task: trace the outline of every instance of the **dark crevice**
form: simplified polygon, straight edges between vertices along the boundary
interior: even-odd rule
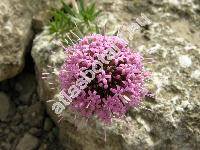
[[[33,39],[35,38],[35,34],[34,34],[31,41],[29,43],[26,49],[25,60],[25,65],[23,71],[23,72],[27,72],[30,73],[35,74],[34,66],[34,64],[35,66],[34,61],[31,55],[31,51],[33,43]]]

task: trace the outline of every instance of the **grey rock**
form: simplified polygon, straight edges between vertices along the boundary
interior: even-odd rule
[[[23,119],[25,124],[27,124],[32,127],[42,127],[44,116],[44,108],[42,104],[40,103],[42,102],[38,102],[35,104],[30,106],[27,110],[25,114],[23,114]]]
[[[29,134],[25,134],[20,140],[16,148],[16,150],[32,150],[36,149],[39,145],[39,140],[35,137]]]
[[[1,121],[5,121],[10,114],[14,114],[15,109],[14,106],[10,100],[10,99],[5,93],[1,92],[0,93],[0,119]]]
[[[47,146],[48,148],[47,144],[41,144],[38,150],[47,150],[48,149]]]
[[[31,128],[29,131],[29,133],[37,137],[40,136],[41,136],[42,132],[42,130],[37,128]]]
[[[44,122],[44,130],[46,131],[50,131],[53,127],[53,123],[50,118],[46,118]]]
[[[11,78],[18,74],[20,72],[21,72],[24,66],[24,58],[26,49],[32,39],[33,35],[33,32],[31,28],[32,26],[32,20],[33,16],[37,16],[40,12],[48,12],[47,10],[51,8],[58,8],[62,7],[60,1],[48,0],[49,1],[43,0],[33,0],[35,1],[29,0],[1,0],[0,5],[0,54],[1,52],[0,59],[0,81]],[[47,16],[43,15],[43,17]]]
[[[15,87],[16,91],[20,92],[19,93],[19,99],[22,103],[23,104],[31,104],[31,99],[36,88],[36,83],[34,75],[30,74],[22,74],[24,75],[20,76],[20,80],[19,78],[18,80]]]
[[[0,67],[0,81],[13,77],[21,71],[24,65],[24,58],[26,46],[27,46],[32,36],[31,29],[31,14],[29,13],[22,13],[26,11],[26,5],[23,5],[23,2],[20,0],[11,1],[3,0],[0,4],[0,34],[0,47],[1,51],[0,62],[1,66]]]
[[[5,142],[1,143],[1,145],[2,149],[6,149],[6,150],[10,149],[11,145],[8,143],[3,143]]]
[[[20,123],[21,123],[22,119],[22,117],[20,113],[16,113],[12,120],[12,124],[16,126],[17,125]]]
[[[13,142],[16,137],[16,134],[12,132],[11,131],[8,135],[8,139],[7,139],[11,144]]]
[[[152,0],[152,11],[153,15],[146,13],[154,21],[147,31],[144,29],[134,36],[134,40],[130,41],[129,45],[144,55],[144,57],[156,59],[156,63],[153,64],[145,63],[145,65],[153,74],[150,81],[147,85],[151,92],[155,93],[155,98],[148,99],[142,103],[141,107],[130,110],[125,119],[125,120],[114,119],[110,126],[105,126],[97,120],[93,119],[90,121],[87,127],[79,130],[77,124],[74,120],[74,114],[67,108],[63,114],[65,120],[58,123],[59,118],[54,113],[51,109],[52,104],[45,101],[55,99],[59,91],[59,84],[57,76],[50,74],[50,80],[55,83],[55,90],[51,90],[47,80],[40,79],[42,72],[49,72],[46,66],[49,64],[55,67],[55,72],[59,69],[63,62],[65,56],[62,50],[53,45],[52,41],[53,37],[48,34],[48,29],[45,30],[34,39],[32,55],[36,65],[37,78],[39,85],[38,89],[40,98],[46,105],[47,111],[59,128],[59,136],[62,143],[67,147],[73,149],[94,150],[92,149],[103,150],[111,150],[156,149],[199,149],[200,130],[199,126],[200,116],[199,118],[200,104],[199,100],[200,94],[200,88],[198,80],[200,65],[200,51],[199,38],[199,29],[194,23],[192,27],[190,21],[182,20],[179,15],[171,11],[171,8],[178,10],[182,8],[184,1],[180,0],[181,7],[174,5],[172,1],[159,1]],[[126,4],[129,4],[130,0],[109,0],[109,9],[104,12],[105,16],[111,25],[107,28],[115,29],[116,25],[126,22],[131,25],[133,18],[137,17],[132,13],[124,11]],[[179,57],[187,54],[192,63],[187,63],[186,67],[182,67],[182,63],[179,62]],[[194,4],[192,0],[192,2],[188,4],[192,14],[191,16],[189,12],[189,17],[194,18],[198,21],[198,17],[193,8]],[[103,1],[99,1],[99,6],[104,10],[105,6]],[[104,141],[104,130],[107,130],[107,142]],[[190,33],[188,30],[192,28],[196,32]],[[166,14],[166,9],[170,4],[170,8]],[[190,51],[187,51],[188,47],[192,47]],[[138,3],[145,3],[143,0]],[[187,12],[186,8],[182,13]],[[138,9],[143,10],[140,6]],[[52,51],[56,52],[54,55]]]

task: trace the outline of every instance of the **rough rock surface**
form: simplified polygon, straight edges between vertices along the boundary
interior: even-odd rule
[[[0,83],[0,143],[0,150],[15,150],[17,149],[22,150],[24,149],[29,150],[37,147],[37,149],[42,150],[52,149],[63,150],[61,145],[58,140],[58,129],[55,125],[50,119],[48,115],[46,114],[44,105],[40,102],[37,93],[36,88],[29,86],[29,84],[35,85],[36,81],[33,76],[29,71],[28,73],[24,70],[21,74],[12,79],[4,81]],[[26,81],[27,85],[23,82]],[[27,97],[27,92],[28,91],[28,96]],[[25,79],[29,79],[28,81]]]
[[[19,73],[23,69],[24,63],[24,59],[27,47],[28,46],[31,39],[33,38],[32,21],[33,15],[36,19],[39,14],[39,13],[43,12],[43,17],[45,17],[47,13],[48,8],[52,7],[57,8],[61,7],[60,6],[60,2],[52,0],[47,0],[49,1],[43,0],[33,0],[35,1],[29,0],[1,0],[0,3],[0,59],[0,81],[13,77]],[[40,18],[43,19],[45,18]]]
[[[10,99],[5,93],[1,92],[0,93],[0,120],[2,121],[6,120],[6,119],[12,110],[14,110],[12,106],[13,106],[11,103]]]
[[[39,142],[37,138],[29,134],[25,134],[24,136],[20,141],[16,148],[16,150],[27,150],[28,149],[29,150],[33,150],[37,148],[39,144]]]
[[[155,97],[146,99],[140,108],[130,110],[125,120],[115,120],[111,126],[105,126],[95,120],[90,120],[87,127],[77,130],[78,126],[81,122],[77,124],[74,120],[74,116],[68,109],[64,113],[64,120],[58,123],[58,118],[51,109],[52,103],[46,103],[47,110],[51,116],[60,128],[60,138],[65,145],[70,149],[76,149],[91,150],[95,149],[102,150],[118,150],[125,149],[129,150],[138,149],[193,149],[195,150],[200,148],[200,119],[199,115],[200,107],[200,81],[200,68],[199,21],[199,4],[195,2],[191,1],[186,4],[182,1],[161,0],[163,1],[150,0],[146,2],[141,1],[119,0],[115,1],[111,0],[102,0],[99,5],[105,12],[102,20],[107,20],[109,24],[108,28],[116,29],[118,24],[126,22],[128,25],[139,16],[145,6],[144,12],[152,21],[152,25],[146,28],[141,28],[140,32],[134,33],[133,41],[130,41],[130,46],[139,51],[147,58],[153,58],[156,63],[146,63],[145,65],[152,73],[152,80],[147,84],[151,92],[155,93]],[[40,79],[42,72],[50,72],[58,70],[64,59],[64,52],[52,43],[52,36],[48,34],[48,30],[46,30],[35,38],[33,45],[32,54],[36,65],[37,77],[39,85],[38,89],[41,100],[46,101],[52,99],[56,100],[56,96],[59,92],[59,86],[57,78],[54,74],[50,74],[50,81]],[[54,82],[55,90],[51,90],[51,86],[47,82]],[[54,66],[56,70],[49,70],[47,67],[48,64]],[[104,129],[107,133],[107,139],[104,143]]]
[[[24,13],[22,12],[26,10],[25,9],[20,1],[16,1],[12,4],[11,1],[4,0],[0,2],[0,34],[0,50],[1,54],[0,59],[0,81],[10,78],[14,76],[23,69],[24,61],[25,49],[31,37],[32,37],[30,27],[31,29],[31,19],[26,19],[31,17],[32,16],[28,13]]]

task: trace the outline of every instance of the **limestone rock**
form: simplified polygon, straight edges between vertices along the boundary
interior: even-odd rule
[[[39,14],[43,12],[43,17],[45,17],[48,12],[47,10],[51,8],[58,8],[62,7],[60,1],[48,0],[33,0],[35,1],[29,0],[1,0],[0,5],[0,61],[0,81],[11,78],[18,74],[23,68],[24,64],[24,59],[26,52],[27,47],[32,39],[33,35],[32,26],[32,20],[33,16],[37,17]],[[42,18],[40,18],[44,20],[46,19]]]
[[[33,150],[37,148],[39,144],[39,140],[35,137],[29,134],[25,134],[24,137],[21,138],[16,148],[16,150]]]
[[[44,122],[44,130],[46,131],[50,131],[53,127],[53,123],[50,118],[46,118]]]
[[[19,92],[19,101],[23,103],[24,104],[30,104],[31,98],[32,97],[34,92],[36,88],[36,84],[35,77],[31,74],[25,74],[21,76],[20,76],[15,86],[16,91]]]
[[[44,109],[41,103],[42,102],[38,102],[35,104],[30,106],[26,113],[24,114],[23,119],[24,117],[24,122],[30,126],[35,127],[41,127],[43,123],[44,115]]]
[[[10,78],[14,76],[19,73],[22,69],[24,64],[24,58],[26,46],[27,46],[32,36],[31,31],[31,14],[29,13],[22,13],[25,11],[26,7],[24,7],[23,3],[18,0],[12,2],[10,1],[4,0],[0,2],[0,53],[1,51],[0,60],[0,81]]]
[[[13,113],[14,111],[14,106],[11,102],[10,99],[5,93],[1,92],[0,93],[0,119],[1,121],[5,121],[9,114]]]
[[[200,96],[200,88],[198,79],[200,66],[199,62],[200,54],[200,47],[199,42],[195,40],[199,34],[199,29],[194,25],[192,28],[194,32],[187,32],[191,28],[189,22],[180,20],[179,15],[170,12],[166,14],[164,6],[163,8],[153,0],[151,1],[158,12],[154,12],[147,14],[153,21],[152,25],[147,29],[142,28],[140,31],[129,44],[133,49],[141,52],[145,58],[153,58],[156,63],[145,63],[145,65],[152,73],[151,82],[146,83],[151,92],[155,94],[155,98],[147,98],[139,108],[130,110],[125,119],[125,120],[114,119],[111,126],[105,126],[97,120],[93,119],[89,121],[87,127],[77,130],[82,121],[74,122],[74,114],[67,109],[63,114],[64,120],[58,123],[59,118],[54,113],[51,109],[53,103],[46,103],[47,100],[56,99],[56,95],[60,92],[58,79],[56,75],[50,73],[53,70],[48,69],[47,64],[56,68],[53,71],[58,71],[63,62],[65,57],[63,51],[52,43],[53,38],[46,29],[34,39],[32,52],[32,56],[36,65],[37,79],[39,84],[38,87],[40,98],[46,105],[48,112],[60,129],[60,138],[63,144],[70,149],[96,150],[113,150],[154,149],[198,149],[200,146],[200,130],[199,126],[200,118],[198,114],[200,110],[200,104],[199,100]],[[124,11],[125,4],[129,4],[129,0],[119,0],[115,1],[109,0],[110,3],[101,3],[101,7],[106,9],[104,13],[115,18],[109,20],[112,28],[116,25],[117,18],[119,23],[128,20],[127,24],[131,24],[133,20],[133,15],[129,12]],[[181,56],[187,56],[188,60],[185,68],[179,61]],[[50,74],[50,80],[42,80],[42,72],[49,72]],[[188,44],[193,45],[191,50],[187,51],[185,48]],[[53,81],[55,90],[51,90],[52,86],[47,83]],[[104,129],[107,133],[106,143],[104,140]],[[104,8],[109,5],[110,10]],[[179,22],[182,21],[180,26]]]

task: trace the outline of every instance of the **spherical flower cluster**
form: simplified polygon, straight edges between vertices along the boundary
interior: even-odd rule
[[[79,92],[75,94],[72,101],[69,106],[72,110],[77,112],[81,115],[85,117],[97,116],[101,120],[106,123],[110,123],[112,118],[119,118],[125,115],[125,114],[130,107],[136,107],[141,101],[146,92],[144,81],[147,76],[147,72],[144,71],[144,67],[142,62],[143,58],[140,54],[131,50],[128,46],[127,42],[120,38],[116,36],[105,36],[97,34],[94,35],[86,36],[77,43],[72,46],[65,48],[68,56],[65,61],[60,71],[59,77],[61,85],[62,90],[66,92],[69,90],[70,86],[76,85],[78,81],[82,80],[86,81],[82,87],[83,88],[77,87]],[[88,80],[92,78],[91,71],[95,62],[99,62],[96,69],[100,69],[95,74],[92,80]],[[108,54],[108,49],[112,49],[116,52],[111,58],[113,59],[108,59],[107,52]],[[82,78],[83,72],[89,71],[85,73],[86,77]],[[102,66],[100,62],[103,64]]]

